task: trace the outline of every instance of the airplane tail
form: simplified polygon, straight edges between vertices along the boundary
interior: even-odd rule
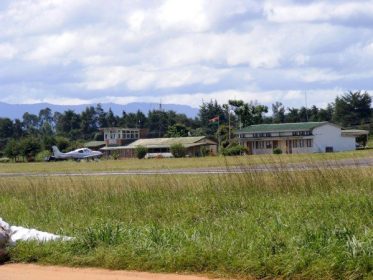
[[[61,156],[62,154],[58,148],[57,146],[52,146],[53,154],[55,157]]]

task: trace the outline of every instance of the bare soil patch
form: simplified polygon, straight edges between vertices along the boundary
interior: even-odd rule
[[[169,274],[163,274],[143,272],[123,271],[114,271],[102,269],[84,268],[71,268],[65,267],[43,266],[28,264],[9,264],[0,266],[0,279],[5,280],[48,280],[52,279],[57,280],[118,280],[185,280],[207,280],[207,277],[187,275]]]

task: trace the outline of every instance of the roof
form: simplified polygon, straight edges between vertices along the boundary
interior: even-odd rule
[[[105,141],[91,141],[86,143],[85,142],[84,146],[89,148],[90,147],[98,147],[103,146],[105,145]]]
[[[140,130],[140,128],[136,128],[120,127],[102,127],[104,128],[99,128],[100,131],[108,130],[112,131],[117,130]]]
[[[157,138],[139,139],[126,146],[110,147],[104,147],[102,150],[128,149],[133,149],[139,146],[144,146],[148,148],[168,148],[174,144],[179,143],[188,148],[189,147],[197,146],[205,144],[216,144],[216,142],[208,139],[204,136],[200,136],[198,137],[186,137],[164,138]]]
[[[299,123],[292,123],[270,124],[265,124],[253,125],[249,126],[237,131],[236,134],[241,133],[249,133],[266,132],[270,132],[291,131],[296,131],[311,130],[315,128],[325,124],[330,124],[327,122],[301,122]]]

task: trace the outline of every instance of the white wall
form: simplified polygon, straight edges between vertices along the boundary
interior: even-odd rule
[[[325,124],[314,129],[313,130],[314,139],[313,146],[313,152],[325,152],[326,147],[333,147],[333,151],[337,152],[340,151],[347,151],[356,149],[355,144],[355,137],[349,137],[341,136],[341,130],[340,128],[330,124]]]

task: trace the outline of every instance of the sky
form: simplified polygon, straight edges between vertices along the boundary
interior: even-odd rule
[[[298,107],[305,105],[307,94],[307,103],[323,107],[337,96],[349,90],[366,90],[373,93],[373,0],[346,1],[342,0],[315,1],[301,0],[67,0],[0,0],[0,101],[10,103],[31,103],[46,102],[65,105],[112,102],[122,104],[133,102],[149,102],[182,104],[198,107],[203,101],[216,100],[221,103],[234,99],[269,104],[279,101],[287,106]]]

